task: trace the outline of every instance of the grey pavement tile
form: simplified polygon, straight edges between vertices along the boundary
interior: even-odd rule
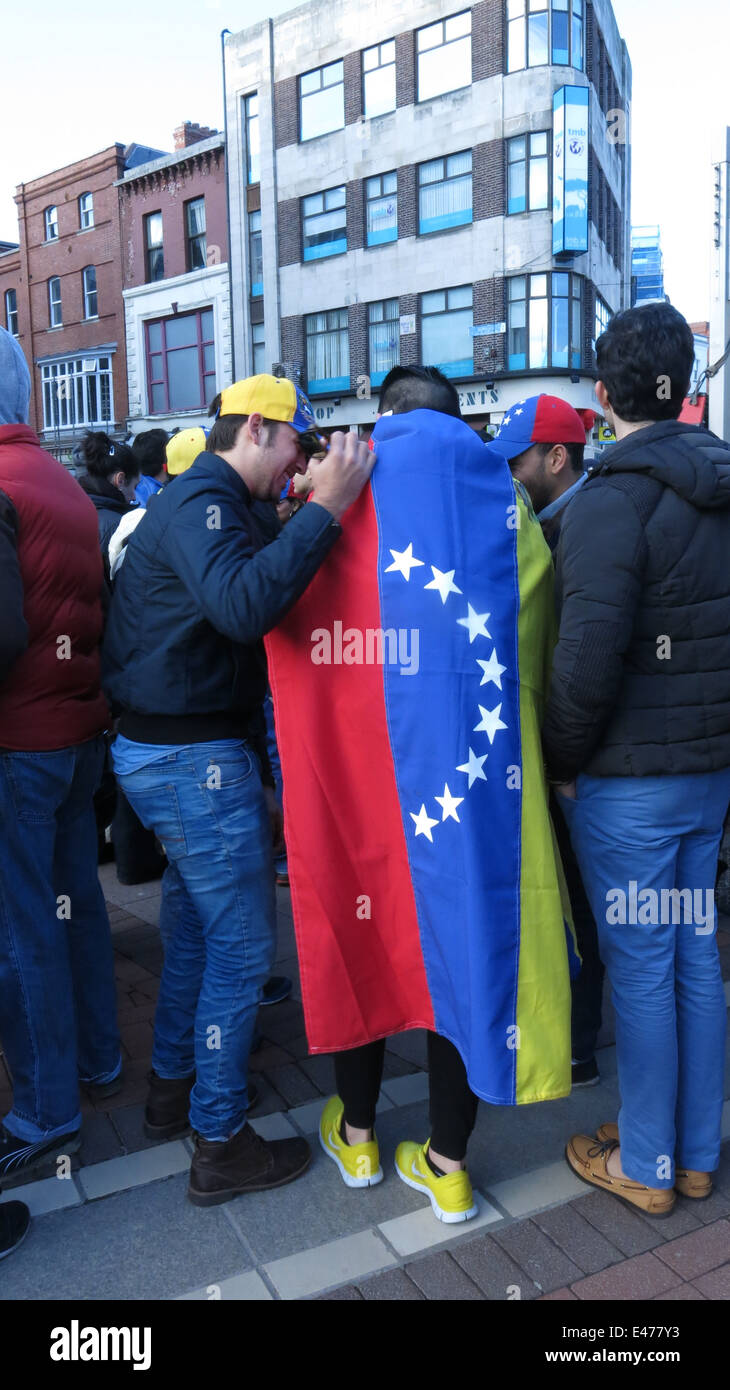
[[[722,1220],[668,1242],[656,1251],[657,1256],[675,1272],[679,1278],[689,1282],[720,1266],[730,1255],[730,1222]]]
[[[552,1240],[531,1221],[513,1223],[493,1233],[493,1238],[524,1271],[543,1293],[548,1293],[560,1287],[569,1285],[581,1276],[583,1272]]]
[[[273,1296],[261,1277],[254,1269],[246,1272],[178,1296],[178,1301],[273,1301]]]
[[[160,900],[159,895],[145,898],[135,903],[134,908],[135,915],[142,921],[156,928],[159,922],[160,904]]]
[[[484,1301],[484,1294],[447,1252],[432,1254],[407,1265],[406,1270],[408,1275],[429,1301]]]
[[[727,1302],[730,1298],[730,1263],[726,1263],[719,1268],[703,1275],[694,1281],[695,1286],[708,1300]]]
[[[112,1122],[106,1114],[94,1111],[84,1115],[81,1132],[82,1142],[79,1157],[81,1165],[96,1164],[121,1154],[123,1150],[123,1146]]]
[[[380,1238],[370,1230],[362,1230],[353,1234],[296,1254],[267,1263],[263,1270],[282,1298],[289,1300],[304,1297],[344,1283],[351,1283],[367,1275],[395,1264],[395,1259]]]
[[[3,1274],[3,1297],[12,1300],[172,1299],[194,1287],[204,1287],[250,1268],[251,1263],[221,1209],[198,1210],[186,1200],[187,1178],[182,1176],[39,1219]]]
[[[15,1187],[9,1195],[7,1200],[22,1201],[27,1205],[33,1218],[52,1212],[80,1205],[82,1199],[73,1177],[70,1175],[64,1179],[56,1176]]]
[[[144,1187],[153,1182],[188,1170],[190,1166],[189,1156],[179,1139],[168,1143],[158,1144],[146,1150],[129,1154],[78,1170],[82,1189],[90,1201],[132,1188]]]
[[[688,1206],[691,1201],[691,1210],[703,1225],[708,1225],[721,1218],[730,1216],[730,1191],[715,1188],[709,1198],[702,1200],[682,1199]]]
[[[565,1202],[580,1192],[583,1186],[565,1162],[556,1161],[531,1172],[521,1173],[501,1182],[486,1184],[487,1194],[512,1216],[521,1217],[559,1202]],[[470,1146],[469,1155],[469,1168],[473,1178],[473,1158]]]
[[[316,1301],[363,1301],[363,1296],[355,1286],[350,1284],[317,1296]]]
[[[321,1093],[308,1077],[296,1064],[291,1063],[284,1066],[279,1066],[265,1073],[270,1083],[279,1093],[289,1106],[295,1106],[317,1098]]]
[[[655,1296],[654,1301],[706,1301],[705,1296],[699,1290],[689,1283]]]
[[[454,1249],[453,1256],[461,1267],[488,1299],[496,1301],[526,1301],[534,1299],[545,1290],[537,1287],[531,1278],[496,1242],[492,1236],[487,1235]]]
[[[393,1269],[371,1278],[358,1286],[363,1298],[370,1301],[417,1301],[425,1299],[423,1294],[402,1269]]]
[[[427,1065],[426,1038],[426,1030],[410,1030],[392,1036],[389,1041],[389,1050],[420,1068],[425,1069]]]
[[[278,1112],[259,1117],[255,1114],[251,1120],[251,1125],[255,1132],[267,1141],[300,1137],[296,1128],[292,1125],[285,1112]]]
[[[258,1091],[258,1101],[251,1114],[251,1119],[257,1119],[283,1111],[285,1107],[281,1097],[268,1082],[263,1074],[251,1072],[251,1079]]]
[[[538,1214],[533,1217],[534,1223],[548,1235],[560,1248],[564,1250],[585,1274],[595,1273],[624,1258],[618,1249],[576,1211],[574,1204],[570,1203]]]
[[[382,1091],[395,1105],[400,1106],[423,1100],[428,1100],[429,1094],[429,1080],[427,1074],[423,1072],[416,1072],[411,1074],[382,1081]]]
[[[662,1218],[662,1238],[668,1241],[701,1227],[702,1224],[693,1208],[698,1204],[691,1199],[678,1198],[672,1211],[669,1216]],[[653,1218],[649,1215],[645,1215],[637,1210],[637,1215],[651,1227],[653,1226]]]
[[[383,1077],[384,1080],[405,1075],[412,1074],[416,1069],[415,1064],[386,1049],[384,1062]]]
[[[141,1102],[135,1105],[118,1108],[112,1112],[111,1123],[118,1132],[122,1144],[127,1153],[135,1152],[159,1146],[160,1139],[149,1139],[144,1133],[143,1127],[145,1104]]]
[[[462,1237],[486,1226],[502,1222],[504,1218],[478,1191],[474,1191],[474,1199],[479,1209],[477,1215],[468,1222],[443,1223],[435,1217],[429,1201],[425,1201],[419,1209],[380,1223],[379,1230],[401,1257],[408,1257]]]
[[[653,1298],[659,1294],[667,1292],[681,1284],[679,1278],[652,1253],[648,1252],[631,1258],[596,1274],[574,1283],[573,1291],[580,1299],[590,1301],[633,1301]]]
[[[294,1037],[288,1037],[285,1042],[281,1044],[291,1056],[295,1060],[299,1061],[310,1056],[309,1049],[309,1044],[305,1034],[303,1032]],[[330,1060],[331,1075],[334,1077],[334,1069]]]
[[[290,1054],[285,1050],[277,1045],[264,1039],[263,1044],[251,1053],[249,1066],[251,1071],[260,1074],[265,1071],[272,1071],[281,1066],[291,1065],[292,1059]]]
[[[658,1228],[660,1221],[650,1224],[632,1211],[616,1198],[604,1192],[596,1191],[578,1199],[571,1205],[626,1256],[638,1255],[661,1245],[664,1239],[662,1232]]]
[[[323,1095],[333,1094],[334,1089],[334,1068],[330,1056],[319,1055],[301,1059],[299,1065],[312,1082]]]

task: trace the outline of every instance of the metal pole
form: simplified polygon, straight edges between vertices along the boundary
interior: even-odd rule
[[[232,380],[236,380],[235,353],[235,335],[233,317],[233,286],[231,244],[231,219],[228,144],[228,122],[225,53],[225,36],[231,33],[230,29],[226,28],[221,31],[221,53],[224,109],[224,160],[226,191],[227,229],[227,248],[229,295],[229,317],[231,341],[231,354]],[[222,384],[216,383],[220,390]]]

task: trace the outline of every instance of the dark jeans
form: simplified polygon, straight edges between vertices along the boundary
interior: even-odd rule
[[[572,999],[571,1034],[572,1057],[576,1061],[588,1061],[594,1054],[602,1020],[602,1001],[604,970],[600,957],[596,924],[584,887],[577,860],[573,850],[566,822],[557,797],[551,792],[550,809],[563,865],[572,912],[578,948],[583,962],[581,971],[571,986]]]
[[[431,1138],[430,1149],[454,1161],[463,1161],[476,1118],[478,1099],[469,1089],[464,1064],[459,1053],[450,1041],[430,1032],[427,1036],[430,1097]],[[337,1091],[344,1104],[345,1121],[354,1128],[369,1129],[374,1126],[376,1106],[382,1079],[386,1041],[379,1041],[338,1054],[334,1057]]]

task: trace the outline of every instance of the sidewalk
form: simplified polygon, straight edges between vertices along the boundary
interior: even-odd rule
[[[468,1162],[480,1205],[480,1216],[462,1227],[439,1224],[419,1194],[399,1183],[391,1165],[400,1138],[424,1139],[429,1131],[424,1036],[414,1032],[391,1039],[377,1126],[386,1180],[373,1190],[346,1190],[315,1137],[323,1098],[334,1090],[330,1058],[307,1056],[288,889],[278,889],[279,947],[276,970],[297,980],[292,1000],[260,1011],[260,1027],[266,1041],[251,1063],[260,1095],[253,1125],[267,1139],[303,1133],[313,1145],[313,1164],[301,1180],[280,1190],[248,1196],[203,1211],[186,1200],[190,1139],[155,1145],[145,1138],[142,1126],[155,1003],[162,960],[158,932],[159,884],[120,887],[112,864],[100,869],[114,936],[126,1084],[112,1100],[84,1104],[83,1145],[67,1178],[50,1173],[2,1195],[25,1199],[36,1219],[22,1248],[0,1267],[0,1297],[7,1299],[435,1299],[728,1299],[730,1292],[730,1145],[726,1145],[713,1196],[702,1204],[680,1198],[670,1219],[654,1221],[579,1183],[562,1158],[566,1138],[576,1130],[590,1130],[617,1114],[617,1096],[610,1007],[599,1043],[602,1084],[557,1102],[509,1109],[481,1106]],[[720,939],[726,980],[730,975],[730,921],[725,919]],[[0,1114],[10,1105],[9,1081],[0,1057]],[[723,1131],[730,1139],[730,1101]]]

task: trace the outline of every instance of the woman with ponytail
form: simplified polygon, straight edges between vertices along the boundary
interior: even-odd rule
[[[86,432],[79,451],[86,471],[77,481],[96,506],[100,541],[107,580],[109,576],[108,547],[110,539],[122,516],[132,509],[132,500],[140,475],[140,465],[133,452],[127,445],[115,442],[103,432]]]

